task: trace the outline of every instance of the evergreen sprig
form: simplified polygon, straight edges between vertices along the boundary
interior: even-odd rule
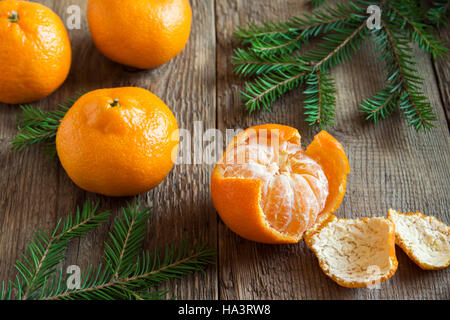
[[[150,215],[150,208],[142,208],[138,205],[132,206],[128,204],[128,207],[122,209],[123,214],[123,218],[117,218],[112,232],[110,232],[110,241],[105,244],[105,262],[112,275],[112,279],[117,279],[121,276],[126,276],[130,272],[129,268],[134,268],[133,263],[136,259],[138,254],[141,250],[141,246],[145,236],[146,226],[146,222]]]
[[[427,13],[427,17],[428,21],[437,27],[446,26],[448,25],[448,21],[450,17],[450,0],[444,0],[442,1],[433,1],[433,6],[429,9]]]
[[[309,15],[305,15],[301,17],[292,17],[288,22],[263,22],[263,26],[257,26],[253,24],[248,24],[248,29],[238,27],[234,35],[242,41],[242,43],[248,45],[252,51],[261,55],[292,53],[295,49],[300,49],[302,44],[308,43],[309,38],[316,37],[342,27],[348,23],[352,23],[363,20],[365,16],[360,8],[349,2],[346,6],[339,3],[334,7],[328,6],[321,10],[314,11]]]
[[[297,66],[299,67],[285,69],[267,73],[257,77],[253,82],[246,82],[246,91],[242,91],[241,94],[245,101],[246,108],[251,112],[261,109],[270,110],[270,106],[274,103],[276,99],[282,96],[287,92],[302,85],[307,78],[308,73],[304,71],[302,66]]]
[[[13,151],[28,150],[31,145],[38,144],[44,145],[46,153],[52,156],[56,156],[56,148],[55,141],[57,130],[62,119],[70,108],[86,91],[79,91],[75,97],[67,99],[65,104],[59,104],[56,110],[49,111],[45,111],[38,107],[34,107],[29,105],[20,105],[22,112],[18,117],[18,132],[14,139],[11,142]]]
[[[327,2],[329,1],[327,0],[309,0],[309,1],[314,7],[318,7],[322,5]]]
[[[448,50],[443,46],[444,42],[434,38],[428,26],[422,22],[425,18],[424,11],[417,5],[417,1],[396,1],[394,2],[388,2],[386,8],[384,19],[394,26],[397,27],[403,31],[403,35],[407,35],[410,41],[413,41],[418,44],[420,48],[429,54],[434,58],[438,57],[443,58]]]
[[[442,25],[448,13],[448,1],[434,1],[433,7],[427,12],[418,0],[391,0],[377,1],[355,0],[322,7],[300,17],[293,17],[286,22],[264,22],[259,26],[250,23],[246,28],[238,27],[234,35],[241,41],[242,47],[236,49],[232,60],[237,76],[255,78],[245,83],[245,89],[241,93],[245,107],[251,112],[261,109],[269,110],[274,102],[292,89],[305,85],[305,109],[306,121],[311,125],[326,126],[333,125],[336,110],[335,88],[329,74],[334,67],[350,60],[354,52],[358,51],[364,41],[371,39],[375,42],[388,74],[385,88],[360,104],[361,111],[366,114],[366,119],[376,122],[385,118],[398,107],[403,111],[410,125],[419,130],[431,128],[436,118],[432,107],[421,90],[421,81],[413,57],[411,43],[414,42],[434,59],[444,57],[448,52],[444,42],[433,35],[430,25]],[[370,31],[366,26],[366,7],[371,4],[378,4],[382,9],[382,29]],[[312,6],[319,6],[327,1],[311,0]],[[316,37],[318,41],[317,45],[310,49],[309,44]]]
[[[8,283],[2,283],[0,287],[0,299],[5,300],[19,299],[24,300],[38,299],[43,300],[65,300],[84,299],[88,300],[105,299],[147,300],[162,299],[167,295],[167,291],[155,289],[158,285],[170,279],[177,278],[195,271],[203,271],[206,265],[214,263],[215,255],[206,245],[199,243],[190,246],[184,239],[177,249],[172,245],[167,245],[164,254],[160,254],[156,248],[152,256],[148,250],[142,252],[141,248],[150,212],[148,208],[144,208],[135,203],[122,209],[123,216],[115,220],[110,238],[105,247],[105,265],[96,267],[91,265],[83,272],[79,288],[70,288],[67,284],[69,278],[65,276],[62,268],[57,269],[57,265],[63,261],[67,245],[71,240],[81,237],[108,219],[109,212],[97,213],[98,204],[92,205],[86,203],[82,210],[78,209],[74,217],[70,215],[64,220],[59,220],[54,230],[50,233],[39,230],[29,244],[21,260],[16,263],[18,274],[15,280]]]
[[[78,207],[74,216],[70,215],[64,220],[60,219],[57,223],[53,231],[49,233],[39,230],[35,233],[33,238],[26,247],[24,254],[22,254],[22,259],[17,261],[15,265],[18,275],[15,282],[9,283],[16,288],[18,299],[35,299],[39,291],[47,282],[49,278],[56,270],[56,266],[65,258],[64,254],[70,241],[83,236],[88,232],[107,220],[109,212],[96,213],[98,208],[98,203],[93,205],[86,202],[81,210]],[[0,296],[5,297],[3,293]]]
[[[383,28],[375,32],[374,40],[377,46],[381,60],[385,62],[385,68],[387,75],[386,82],[389,86],[384,91],[379,93],[371,99],[364,101],[361,107],[363,112],[367,114],[367,118],[372,119],[376,122],[380,119],[391,113],[393,109],[393,103],[397,103],[403,111],[410,123],[418,130],[433,127],[433,122],[436,118],[430,103],[427,100],[420,88],[423,80],[415,70],[414,52],[409,43],[407,36],[399,32],[396,26],[383,22]]]
[[[322,128],[328,125],[332,125],[334,122],[335,113],[334,111],[336,102],[335,95],[336,90],[335,87],[334,82],[331,78],[329,73],[317,70],[310,75],[306,83],[306,89],[303,93],[305,94],[305,113],[307,116],[306,121],[312,125],[317,125]]]

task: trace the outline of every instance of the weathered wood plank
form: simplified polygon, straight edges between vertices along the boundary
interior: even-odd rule
[[[375,60],[373,45],[369,43],[364,46],[351,62],[334,70],[338,93],[338,109],[337,126],[328,131],[342,142],[350,161],[352,172],[349,177],[346,196],[337,216],[351,218],[370,216],[385,216],[389,207],[406,211],[419,210],[438,217],[448,224],[450,219],[448,210],[450,201],[448,181],[450,177],[448,165],[450,159],[448,130],[430,60],[421,53],[417,53],[421,75],[426,77],[425,92],[431,99],[438,115],[437,128],[427,133],[416,133],[398,111],[387,120],[377,125],[365,122],[358,108],[358,103],[381,88],[383,83],[381,63]],[[320,271],[316,259],[303,242],[297,245],[273,246],[253,243],[238,237],[220,222],[219,229],[219,254],[220,298],[231,299],[449,299],[449,271],[425,272],[412,263],[401,250],[397,249],[400,266],[395,277],[382,285],[380,290],[342,288],[330,280]],[[217,0],[218,96],[218,126],[222,131],[227,128],[246,127],[266,122],[286,124],[298,128],[306,146],[316,132],[307,127],[303,121],[302,98],[298,90],[288,95],[274,105],[272,113],[257,112],[250,117],[240,106],[239,91],[244,83],[233,75],[230,60],[232,53],[232,33],[235,27],[244,25],[248,22],[257,23],[263,20],[282,20],[293,15],[299,15],[308,8],[304,1],[287,0],[281,1],[239,1]]]
[[[201,120],[206,128],[215,127],[215,76],[215,55],[214,0],[191,0],[193,11],[193,23],[191,35],[188,45],[180,55],[165,65],[152,70],[136,72],[107,60],[96,50],[90,35],[85,15],[86,0],[56,1],[39,1],[52,8],[64,19],[68,17],[66,10],[69,5],[79,5],[83,13],[81,29],[69,31],[73,49],[73,61],[71,73],[65,84],[56,93],[34,105],[50,110],[57,104],[82,89],[88,90],[122,86],[138,86],[148,89],[164,100],[174,113],[180,127],[193,132],[193,121]],[[99,200],[102,209],[112,209],[112,218],[119,214],[119,208],[134,199],[128,198],[108,198],[84,192],[72,183],[56,160],[49,161],[38,148],[32,148],[29,153],[10,152],[8,142],[16,134],[15,121],[19,110],[17,106],[1,105],[0,134],[1,141],[0,204],[0,281],[12,278],[15,274],[12,265],[22,252],[26,242],[38,227],[48,230],[55,224],[57,219],[74,210],[75,205],[83,203],[86,199]],[[140,202],[154,207],[144,248],[162,247],[167,243],[179,243],[183,237],[193,240],[198,239],[208,242],[215,249],[217,219],[210,204],[208,187],[211,168],[206,165],[177,165],[162,184],[147,194],[137,197]],[[169,290],[171,296],[188,299],[215,299],[218,293],[216,269],[210,266],[205,275],[199,273],[167,284],[162,288]],[[107,235],[111,224],[103,226],[80,241],[74,242],[69,249],[67,263],[83,266],[100,263]]]

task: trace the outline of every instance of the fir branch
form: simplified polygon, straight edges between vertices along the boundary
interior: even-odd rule
[[[176,254],[174,245],[166,248],[164,256],[161,256],[156,249],[153,258],[147,250],[136,263],[134,272],[126,277],[115,279],[110,279],[110,272],[104,271],[100,268],[94,271],[91,266],[83,278],[82,284],[80,289],[68,290],[61,290],[45,297],[48,300],[65,300],[84,299],[88,300],[99,299],[105,299],[109,300],[120,299],[143,299],[149,297],[160,298],[167,292],[161,291],[148,291],[149,289],[158,285],[165,281],[175,278],[179,278],[184,275],[197,271],[203,271],[205,265],[214,263],[215,257],[214,253],[203,244],[197,244],[192,247],[188,246],[186,241],[183,241]],[[133,291],[136,295],[130,294]]]
[[[172,245],[165,248],[164,254],[160,254],[156,248],[152,257],[149,251],[141,252],[141,245],[149,214],[149,208],[142,208],[136,203],[122,209],[123,217],[115,220],[109,244],[105,251],[106,266],[93,267],[91,264],[82,274],[80,288],[72,289],[67,286],[68,277],[65,278],[63,269],[56,270],[55,266],[62,261],[64,257],[61,249],[72,239],[83,235],[106,220],[108,213],[94,214],[99,205],[91,206],[87,204],[73,216],[59,221],[54,231],[50,234],[39,231],[28,247],[27,251],[24,256],[24,262],[19,263],[19,274],[14,281],[8,285],[3,283],[0,289],[0,299],[9,300],[13,299],[66,300],[82,299],[91,300],[95,299],[110,300],[116,299],[137,300],[150,300],[163,299],[169,292],[155,289],[160,283],[197,271],[203,272],[206,265],[215,263],[215,254],[206,245],[199,243],[189,246],[187,241],[183,240],[177,249]]]
[[[387,15],[390,17],[389,22],[395,25],[409,34],[410,39],[418,44],[420,48],[429,54],[434,58],[438,57],[443,58],[448,53],[448,49],[443,46],[444,42],[436,39],[428,32],[425,29],[426,25],[420,21],[423,19],[421,10],[414,10],[414,7],[400,1],[395,1],[391,2],[388,2],[388,8],[391,12],[388,11]]]
[[[437,27],[446,26],[448,25],[448,21],[450,17],[450,0],[445,0],[441,1],[433,1],[433,7],[428,10],[427,14],[427,18],[429,22],[433,24]]]
[[[294,67],[282,71],[272,72],[259,76],[252,82],[246,82],[246,91],[241,91],[241,95],[245,102],[246,109],[252,112],[261,109],[270,110],[270,106],[275,102],[275,100],[283,95],[287,92],[302,85],[309,72],[305,72],[303,67]]]
[[[75,218],[69,216],[64,222],[60,219],[57,224],[52,233],[49,234],[41,230],[35,233],[34,237],[27,246],[25,252],[22,256],[22,261],[18,260],[15,265],[19,275],[17,282],[13,283],[18,293],[22,300],[34,298],[36,293],[45,285],[50,275],[55,272],[55,267],[65,258],[64,253],[69,242],[84,235],[88,232],[107,220],[110,212],[104,212],[97,214],[98,204],[92,205],[86,202],[81,212],[78,207]]]
[[[432,122],[437,120],[430,103],[426,99],[419,86],[420,86],[423,80],[414,70],[415,63],[412,59],[413,55],[413,51],[406,38],[400,34],[395,32],[395,26],[392,27],[382,20],[383,29],[377,30],[379,34],[375,41],[379,48],[381,55],[381,59],[385,61],[388,75],[387,78],[392,87],[392,91],[399,91],[399,104],[409,121],[410,125],[414,126],[417,130],[428,129],[434,126]]]
[[[110,234],[110,241],[105,244],[105,258],[106,265],[111,271],[113,279],[116,279],[120,276],[125,276],[129,274],[130,270],[130,266],[132,267],[141,248],[142,243],[145,237],[146,223],[150,215],[150,208],[141,208],[136,202],[132,207],[129,203],[127,207],[122,209],[123,215],[123,219],[117,218],[114,225],[113,230]]]
[[[253,52],[249,52],[242,49],[236,49],[233,58],[233,63],[235,66],[234,72],[238,75],[243,76],[250,76],[264,74],[272,72],[281,72],[289,69],[290,68],[298,68],[308,72],[308,63],[299,58],[292,57],[291,55],[273,56],[261,56]]]
[[[309,0],[309,3],[313,5],[314,7],[318,7],[329,1],[330,0]]]
[[[317,125],[322,128],[329,125],[333,125],[334,123],[336,100],[335,96],[336,92],[335,86],[333,81],[330,77],[329,73],[327,73],[318,70],[309,76],[306,85],[304,106],[305,110],[305,115],[307,115],[306,121],[311,125]]]
[[[346,25],[364,20],[365,16],[362,10],[351,1],[346,6],[338,3],[333,7],[325,7],[320,10],[315,10],[310,14],[306,14],[300,17],[293,17],[287,22],[264,22],[262,27],[249,24],[248,29],[238,28],[234,35],[241,40],[243,44],[248,44],[251,51],[265,55],[271,55],[275,54],[279,55],[292,53],[292,51],[300,49],[302,43],[307,43],[309,39],[342,27]]]
[[[384,119],[391,114],[396,107],[398,103],[398,91],[392,85],[388,85],[385,89],[381,90],[374,95],[370,98],[364,100],[360,105],[361,110],[366,116],[366,120],[371,120],[376,124],[380,119]]]
[[[245,82],[245,90],[241,92],[246,109],[250,112],[261,109],[269,110],[274,101],[289,91],[306,83],[305,120],[311,125],[327,126],[333,123],[335,110],[334,89],[333,84],[321,81],[323,74],[326,78],[332,68],[349,60],[360,47],[362,42],[372,34],[385,62],[388,75],[384,88],[360,104],[361,109],[366,115],[366,119],[376,122],[388,116],[397,106],[402,109],[411,125],[418,130],[431,127],[435,117],[431,106],[420,89],[421,78],[417,74],[409,42],[416,42],[420,48],[435,58],[444,56],[448,51],[443,41],[434,38],[426,19],[438,20],[447,14],[447,2],[437,1],[432,10],[426,11],[418,1],[412,0],[395,1],[391,0],[375,1],[355,0],[344,5],[338,2],[334,7],[326,6],[301,17],[294,17],[285,22],[266,22],[259,26],[252,24],[246,29],[238,28],[235,35],[245,47],[236,49],[233,59],[235,73],[242,77],[257,76],[253,81]],[[388,37],[385,31],[368,33],[366,7],[375,4],[383,8],[382,21],[392,26],[392,35]],[[314,37],[320,37],[319,48],[304,52],[303,44],[307,44]],[[323,4],[322,0],[310,0],[315,5]]]
[[[315,49],[305,54],[304,59],[311,62],[314,66],[314,68],[318,68],[325,71],[335,66],[335,65],[344,63],[350,59],[352,52],[359,50],[361,42],[366,38],[367,34],[366,24],[365,21],[356,28],[348,28],[336,29],[335,32],[324,37],[322,42],[319,45],[322,49]]]
[[[67,99],[66,104],[59,104],[57,109],[52,111],[45,111],[38,107],[33,107],[29,105],[21,105],[20,107],[23,112],[18,117],[18,132],[14,139],[11,141],[13,150],[21,151],[22,150],[28,150],[31,145],[38,144],[43,144],[47,153],[51,156],[56,156],[56,151],[55,140],[57,131],[60,123],[64,116],[70,108],[86,91],[77,92],[77,96],[73,98]]]

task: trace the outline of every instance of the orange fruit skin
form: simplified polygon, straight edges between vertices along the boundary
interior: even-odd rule
[[[350,165],[342,144],[327,132],[323,130],[314,137],[313,141],[306,149],[305,153],[317,162],[323,169],[327,178],[329,191],[325,207],[319,215],[328,215],[335,212],[339,207],[344,197],[347,183],[347,176],[350,172]]]
[[[283,234],[269,227],[267,222],[264,218],[264,214],[259,204],[261,197],[261,181],[252,179],[232,178],[228,178],[224,179],[217,165],[212,173],[211,184],[211,193],[213,204],[222,220],[231,230],[246,239],[258,242],[272,244],[297,243],[300,239]],[[296,129],[291,127],[275,124],[266,124],[249,128],[236,136],[233,141],[227,148],[223,156],[233,148],[236,142],[247,138],[249,129],[258,132],[266,129],[268,133],[275,129],[281,141],[287,141],[295,143],[300,143],[300,135]],[[311,152],[315,159],[321,160],[326,166],[324,171],[327,178],[333,178],[333,171],[325,171],[328,170],[333,170],[333,166],[327,164],[334,162],[323,160],[328,151],[325,149],[321,151],[317,149],[316,143]],[[330,211],[330,208],[337,209],[345,191],[345,182],[338,185],[343,185],[343,191],[341,186],[340,191],[328,197],[324,211]],[[332,156],[338,155],[341,156],[340,152],[333,152],[337,149],[343,151],[342,145],[336,144],[336,140],[329,135],[325,136],[324,131],[319,134],[318,141],[327,142],[324,147],[332,149]],[[335,180],[346,178],[338,172],[339,176]],[[344,166],[347,173],[349,172],[349,166]],[[336,201],[335,197],[339,197]]]
[[[69,176],[77,186],[88,191],[109,196],[130,196],[145,192],[155,187],[165,178],[172,168],[175,161],[179,139],[177,122],[169,108],[156,96],[147,90],[134,87],[104,89],[93,91],[82,96],[69,110],[63,119],[58,129],[56,139],[57,152],[62,165]],[[119,99],[119,106],[112,106],[114,99]]]
[[[38,3],[23,1],[4,0],[0,2],[0,102],[11,104],[27,103],[41,99],[53,93],[66,79],[70,70],[72,55],[69,37],[62,21],[52,10]],[[18,14],[18,22],[11,22],[9,18],[14,11]]]
[[[120,1],[102,0],[89,0],[87,8],[87,16],[89,25],[94,42],[99,51],[111,60],[132,67],[143,69],[153,68],[161,65],[169,61],[181,52],[187,43],[190,34],[192,15],[191,7],[188,0],[124,0]]]

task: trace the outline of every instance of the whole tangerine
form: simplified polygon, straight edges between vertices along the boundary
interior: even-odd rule
[[[187,43],[190,34],[192,15],[191,7],[188,0],[142,0],[138,1],[132,0],[115,1],[107,0],[89,0],[87,8],[87,15],[89,26],[95,45],[101,53],[111,60],[121,64],[141,69],[155,68],[169,61],[181,52]]]
[[[71,107],[62,120],[57,132],[56,139],[57,153],[64,169],[75,184],[84,190],[109,196],[130,196],[145,192],[157,186],[169,173],[175,162],[179,140],[177,121],[172,112],[161,99],[147,90],[135,87],[120,88],[95,90],[84,95]]]
[[[12,104],[26,103],[42,99],[54,92],[66,79],[70,70],[72,55],[69,37],[62,21],[52,10],[45,6],[37,3],[26,1],[5,0],[0,2],[0,102]]]

